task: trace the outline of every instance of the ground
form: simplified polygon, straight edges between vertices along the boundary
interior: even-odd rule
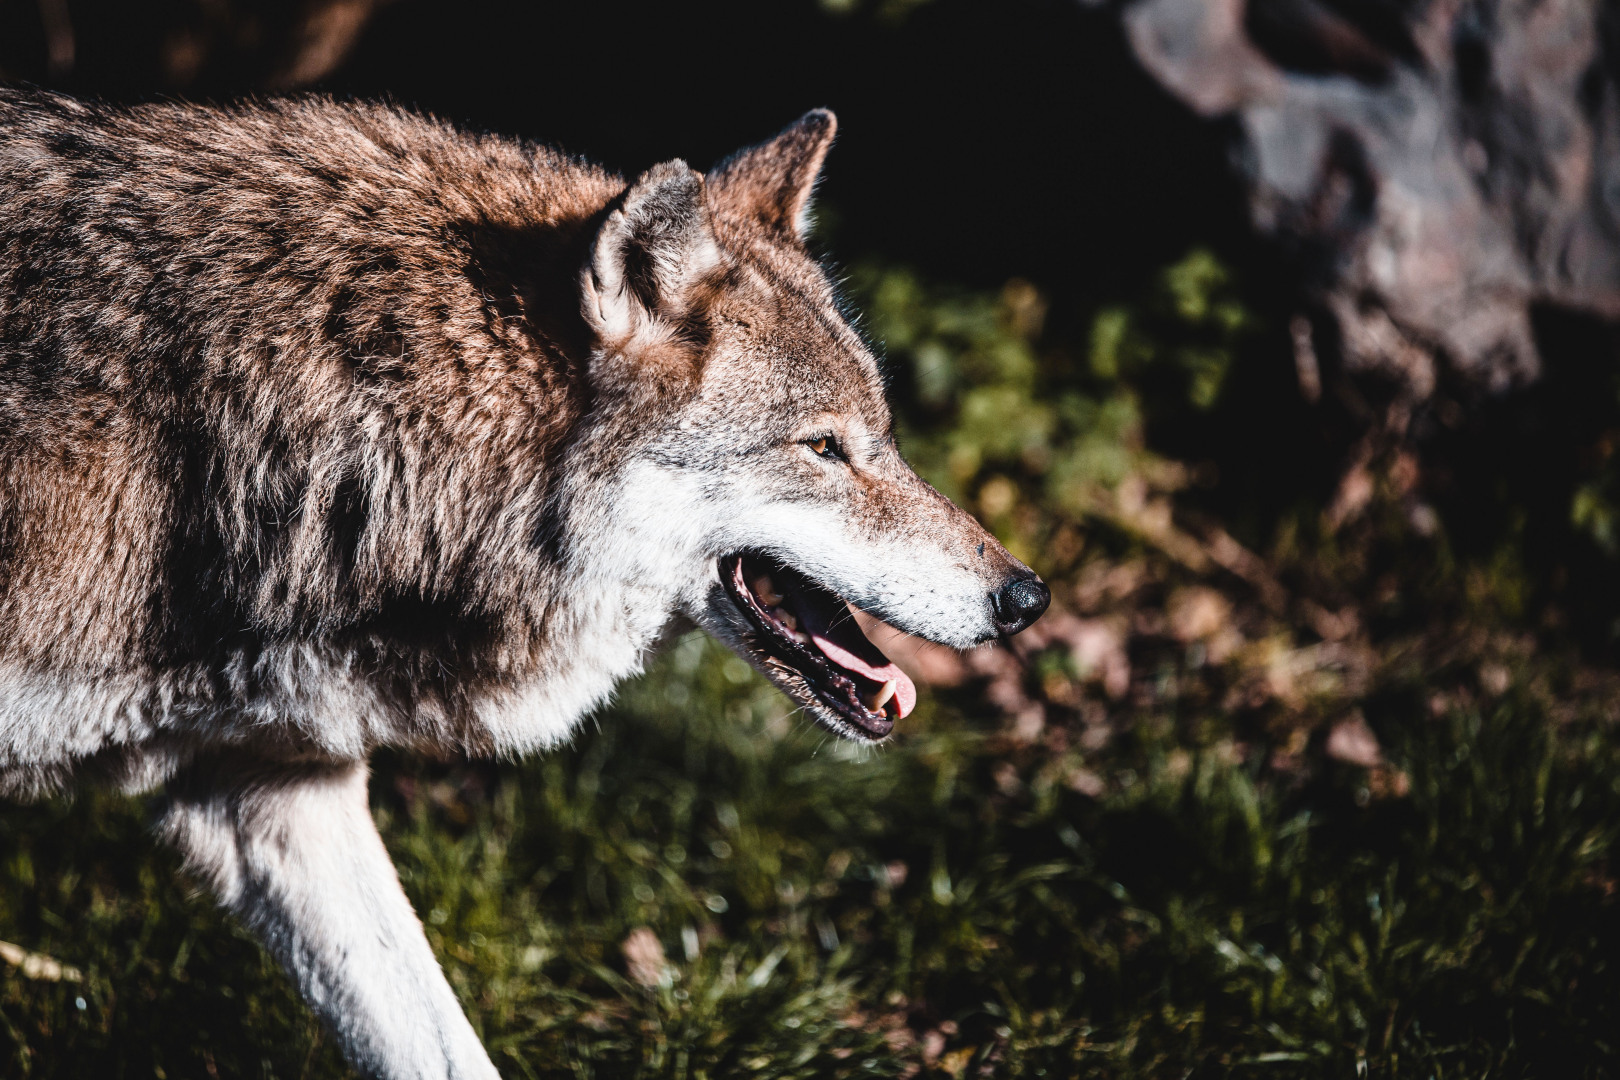
[[[432,942],[504,1075],[515,1077],[1152,1076],[1613,1076],[1620,913],[1609,863],[1620,815],[1620,742],[1601,717],[1550,717],[1536,692],[1512,684],[1436,712],[1420,685],[1367,707],[1404,794],[1370,790],[1368,769],[1330,761],[1289,785],[1233,740],[1218,719],[1141,715],[1095,753],[1030,747],[933,696],[892,746],[862,752],[822,736],[716,645],[689,638],[569,749],[522,765],[438,767],[398,759],[378,763],[372,805]],[[176,860],[148,839],[146,802],[92,795],[0,813],[0,938],[78,969],[54,980],[0,967],[0,1051],[11,1076],[308,1077],[345,1075],[333,1048],[260,948],[178,878]]]

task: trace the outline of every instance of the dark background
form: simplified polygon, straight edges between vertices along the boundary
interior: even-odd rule
[[[424,0],[404,0],[378,9],[343,64],[316,85],[335,94],[388,98],[471,126],[544,140],[629,173],[677,156],[701,168],[773,133],[811,107],[830,106],[840,118],[840,137],[821,192],[833,218],[832,247],[844,259],[876,251],[963,284],[996,287],[1015,275],[1031,279],[1058,296],[1127,296],[1149,274],[1196,243],[1213,243],[1234,257],[1245,253],[1246,213],[1224,159],[1224,132],[1175,103],[1131,60],[1114,13],[1087,10],[1071,0],[938,0],[907,11],[858,9],[842,14],[805,0],[763,4],[734,0],[692,5],[541,4],[480,0],[447,7]],[[194,98],[227,98],[273,85],[297,6],[235,4],[210,24],[202,6],[73,3],[74,63],[52,72],[40,4],[0,3],[0,68],[7,76],[124,100],[172,93]],[[189,41],[193,59],[182,64],[176,54]]]

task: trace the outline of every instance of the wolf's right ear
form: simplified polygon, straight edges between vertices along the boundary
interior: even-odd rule
[[[582,307],[586,320],[599,340],[622,348],[638,337],[661,336],[663,329],[687,314],[693,287],[721,265],[722,259],[705,202],[703,176],[678,159],[655,166],[642,175],[627,192],[621,206],[610,213],[597,233],[589,262],[582,276]]]
[[[836,134],[836,118],[830,110],[816,109],[806,114],[768,142],[743,150],[710,171],[709,182],[715,205],[730,214],[755,222],[771,231],[803,240],[807,231],[810,198],[824,160]]]

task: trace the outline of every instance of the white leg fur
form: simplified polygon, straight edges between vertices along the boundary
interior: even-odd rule
[[[349,1061],[365,1076],[383,1080],[498,1077],[433,955],[419,921],[406,898],[367,808],[365,765],[364,764],[196,769],[178,783],[162,824],[162,833],[184,853],[190,870],[212,887],[224,905],[253,929],[294,978],[303,996],[338,1039]]]

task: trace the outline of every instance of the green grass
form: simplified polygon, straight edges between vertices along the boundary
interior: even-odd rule
[[[690,638],[566,750],[522,765],[442,768],[406,760],[378,762],[372,802],[411,899],[503,1074],[512,1077],[872,1077],[902,1074],[1044,1076],[1608,1076],[1616,1073],[1620,911],[1610,864],[1620,821],[1620,738],[1598,717],[1548,716],[1541,697],[1518,691],[1434,715],[1420,683],[1363,704],[1411,788],[1405,797],[1370,798],[1364,771],[1325,763],[1303,783],[1271,776],[1214,718],[1138,712],[1101,754],[1019,748],[936,698],[890,749],[863,753],[822,737],[715,646]],[[176,877],[176,860],[146,838],[146,803],[92,793],[76,801],[0,810],[0,936],[83,969],[81,982],[44,982],[0,966],[0,1075],[35,1077],[313,1077],[345,1074],[333,1048],[258,947]],[[655,986],[629,980],[620,944],[643,925],[660,938],[669,963]],[[1069,782],[1081,765],[1106,781],[1100,797],[1079,794]]]

